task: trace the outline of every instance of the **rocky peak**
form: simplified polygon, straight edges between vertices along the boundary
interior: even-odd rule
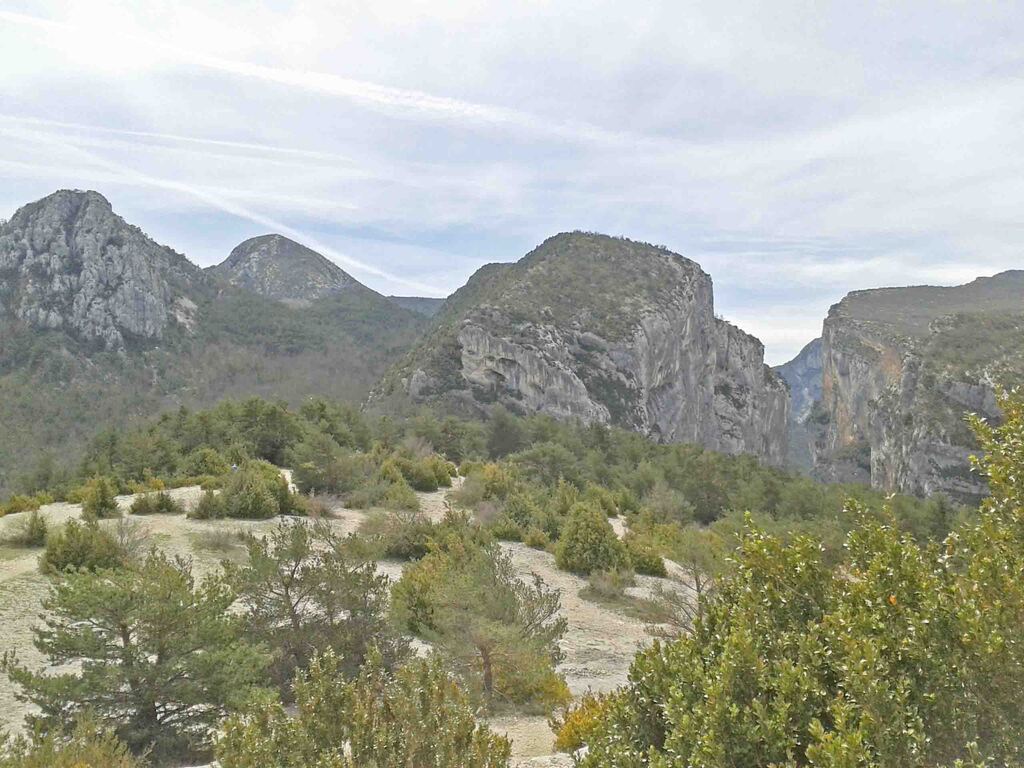
[[[235,286],[283,302],[304,304],[324,297],[352,291],[371,291],[327,258],[313,250],[279,234],[269,234],[248,239],[235,247],[225,261],[212,268],[211,272]]]
[[[108,200],[95,191],[61,190],[19,209],[0,230],[0,315],[38,329],[60,330],[83,341],[100,344],[108,349],[122,349],[129,340],[159,340],[182,312],[181,302],[200,273],[184,256],[156,243],[114,213]]]
[[[775,463],[784,461],[788,394],[785,383],[765,366],[760,341],[714,316],[711,278],[696,263],[659,246],[591,233],[556,234],[513,265],[487,265],[445,303],[434,329],[408,359],[388,376],[375,395],[383,398],[400,391],[418,402],[434,402],[460,411],[481,412],[496,402],[522,414],[535,412],[632,429],[662,442],[691,442],[728,453],[751,452]]]

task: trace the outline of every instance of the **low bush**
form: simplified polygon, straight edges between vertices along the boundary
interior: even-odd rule
[[[626,535],[625,543],[630,563],[634,571],[639,574],[663,578],[667,576],[666,568],[662,557],[656,548],[652,547],[636,537]]]
[[[177,515],[184,514],[185,510],[182,504],[174,499],[166,492],[142,494],[135,498],[130,508],[130,514],[135,515],[170,514]]]
[[[617,537],[604,512],[596,506],[581,502],[573,507],[564,526],[556,550],[556,563],[564,570],[583,575],[596,571],[606,571],[630,568],[629,557],[625,546]]]
[[[186,514],[190,519],[203,520],[219,519],[225,516],[224,508],[220,496],[212,489],[207,489],[203,493],[195,507]]]
[[[547,534],[542,530],[538,528],[531,528],[523,535],[522,542],[533,549],[544,550],[549,546],[549,539]]]
[[[632,572],[621,570],[613,570],[609,571],[597,571],[590,574],[587,587],[581,590],[581,596],[601,600],[610,600],[622,597],[627,587],[635,586],[635,580]]]
[[[556,736],[554,746],[557,751],[572,753],[585,746],[589,737],[601,726],[618,694],[602,694],[587,692],[577,701],[549,721],[550,725]]]
[[[100,475],[95,477],[84,486],[82,493],[82,517],[86,520],[96,520],[118,516],[120,512],[116,499],[117,489],[113,481],[105,476]]]
[[[341,662],[332,651],[315,660],[308,671],[295,680],[297,712],[293,717],[277,702],[260,701],[247,712],[229,719],[216,752],[221,768],[306,768],[310,766],[397,768],[428,766],[435,768],[508,768],[511,743],[477,722],[466,694],[437,661],[416,660],[391,675],[378,658],[371,658],[355,681],[345,681]]]
[[[14,546],[25,547],[40,547],[45,546],[48,529],[48,525],[44,516],[37,509],[30,512],[13,526],[10,533],[4,538],[4,543]]]
[[[188,514],[191,519],[212,519],[223,518],[260,520],[282,515],[302,514],[304,509],[289,490],[287,482],[276,468],[266,462],[250,461],[231,473],[224,485],[222,492],[215,496],[211,488],[207,490],[196,507]]]
[[[63,527],[52,532],[46,538],[46,546],[40,562],[42,570],[47,573],[58,573],[83,570],[90,571],[122,567],[126,562],[125,554],[115,535],[101,526],[95,521],[79,522],[71,519]]]
[[[113,734],[86,718],[80,721],[69,735],[55,729],[47,733],[37,732],[30,737],[23,736],[0,744],[0,768],[145,768],[145,761],[132,755],[128,747]]]
[[[37,510],[42,504],[39,498],[35,496],[14,495],[4,504],[0,506],[0,516]]]
[[[365,518],[359,529],[361,535],[371,540],[379,557],[387,559],[410,560],[418,560],[427,554],[429,542],[435,527],[432,522],[417,511],[403,510],[385,513],[372,513]]]

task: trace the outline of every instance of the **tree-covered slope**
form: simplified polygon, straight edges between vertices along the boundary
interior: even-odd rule
[[[16,477],[49,455],[65,461],[101,426],[122,425],[178,404],[205,404],[229,395],[257,394],[298,402],[312,394],[360,400],[388,366],[407,350],[428,321],[361,285],[293,305],[240,288],[196,267],[180,254],[158,244],[116,215],[103,197],[95,192],[61,191],[19,210],[0,230],[0,488],[9,488]]]

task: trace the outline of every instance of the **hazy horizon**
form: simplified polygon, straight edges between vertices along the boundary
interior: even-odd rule
[[[1024,14],[1017,8],[908,3],[895,7],[819,7],[813,15],[796,2],[773,5],[770,18],[754,4],[728,3],[712,7],[652,4],[640,14],[616,3],[500,4],[483,2],[346,4],[344,10],[315,3],[75,3],[0,0],[0,217],[59,188],[93,188],[106,196],[121,216],[204,267],[222,260],[240,240],[277,231],[322,252],[367,285],[385,294],[447,296],[483,263],[516,260],[556,231],[583,229],[661,244],[699,263],[714,279],[717,312],[764,341],[769,363],[782,363],[818,334],[828,307],[851,290],[888,285],[955,284],[1023,265],[1017,251],[1024,93],[1019,46]]]

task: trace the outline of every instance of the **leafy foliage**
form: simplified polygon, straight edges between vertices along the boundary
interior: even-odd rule
[[[134,499],[130,508],[130,514],[135,515],[168,514],[176,515],[185,514],[184,505],[174,500],[166,491],[153,494],[141,494]]]
[[[579,574],[586,575],[596,571],[606,571],[630,568],[629,554],[625,546],[618,538],[603,511],[592,505],[582,502],[576,504],[570,512],[556,550],[556,561],[561,568]]]
[[[40,560],[41,570],[50,573],[61,573],[80,570],[96,571],[121,567],[126,564],[127,557],[117,538],[106,528],[102,527],[94,520],[82,523],[70,519],[64,526],[46,536],[45,550]]]
[[[36,509],[30,512],[17,522],[8,535],[4,538],[3,542],[10,545],[22,547],[43,547],[46,543],[49,526],[45,516]]]
[[[116,499],[116,485],[107,477],[97,474],[85,487],[82,498],[82,514],[84,520],[95,520],[117,516],[120,514]]]
[[[1024,587],[1017,576],[1024,567],[1024,511],[1019,479],[1024,466],[1024,405],[1019,397],[1002,397],[1005,424],[995,428],[975,424],[989,455],[977,463],[989,478],[992,494],[977,520],[965,522],[942,542],[922,546],[889,522],[875,519],[853,503],[848,510],[861,521],[847,539],[846,556],[837,564],[825,557],[820,543],[801,535],[788,544],[751,527],[743,534],[733,571],[722,578],[694,622],[692,634],[637,655],[628,686],[589,736],[584,766],[774,766],[778,765],[873,766],[1019,764],[1024,754],[1024,712],[1018,692],[1024,681],[1024,647],[1017,639],[1024,616]]]
[[[407,768],[411,766],[431,766],[435,768],[507,768],[511,746],[506,739],[477,724],[465,694],[437,661],[417,660],[390,675],[379,657],[371,657],[356,680],[348,681],[342,670],[343,662],[331,651],[313,661],[308,673],[300,674],[295,684],[298,714],[291,718],[277,702],[265,701],[228,721],[216,752],[222,768],[308,768],[313,765],[328,768]]]
[[[126,745],[90,718],[82,718],[68,735],[56,730],[45,734],[40,732],[34,733],[31,738],[23,736],[3,744],[0,759],[0,768],[144,768],[145,761],[132,755]]]

